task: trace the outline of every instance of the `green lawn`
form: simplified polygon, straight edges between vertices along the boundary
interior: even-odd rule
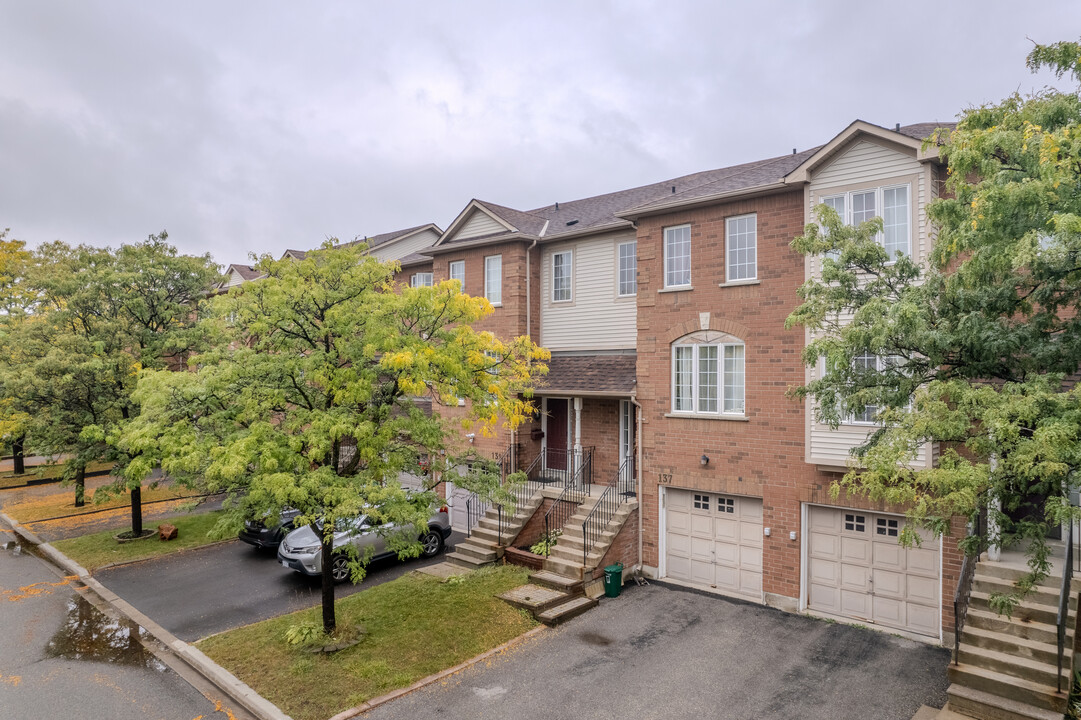
[[[145,527],[153,528],[162,523],[174,524],[178,529],[178,537],[171,541],[162,541],[155,537],[121,544],[114,539],[117,529],[56,541],[53,546],[88,570],[92,570],[111,563],[139,560],[172,553],[184,549],[202,546],[217,541],[206,536],[221,515],[221,510],[209,513],[181,515],[169,518],[156,519]]]
[[[130,507],[130,496],[127,492],[111,496],[103,489],[87,489],[85,495],[85,504],[81,507],[75,507],[75,487],[69,486],[61,491],[15,504],[4,506],[4,512],[19,522],[24,523],[38,522],[46,519],[88,514],[96,514],[103,510]],[[160,485],[155,488],[144,487],[141,494],[143,503],[194,495],[195,491],[167,485]],[[100,491],[103,502],[95,501]]]
[[[530,616],[494,596],[527,582],[527,571],[513,565],[467,572],[461,582],[448,582],[415,572],[340,600],[337,604],[338,627],[361,623],[369,634],[357,645],[330,655],[312,654],[286,643],[283,636],[290,625],[321,621],[318,607],[232,630],[200,641],[197,647],[296,720],[320,720],[455,665],[517,637],[538,624]]]

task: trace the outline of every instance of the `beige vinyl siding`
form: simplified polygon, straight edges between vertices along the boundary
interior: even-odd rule
[[[922,262],[927,258],[933,238],[928,229],[926,207],[935,190],[933,168],[916,160],[914,151],[906,151],[861,138],[844,150],[831,162],[814,173],[806,193],[808,222],[814,219],[814,210],[823,198],[854,190],[904,184],[910,184],[910,235],[913,257]],[[816,465],[847,466],[851,448],[861,445],[874,427],[863,425],[841,425],[836,431],[814,422],[812,405],[808,402],[805,421],[807,425],[807,461]],[[937,449],[925,446],[919,449],[914,466],[929,467]],[[811,258],[805,265],[808,277],[818,273],[820,269],[817,258]],[[818,368],[809,368],[807,376],[809,380],[817,376]],[[842,323],[851,317],[841,317]]]
[[[484,236],[507,231],[505,227],[485,212],[478,210],[474,210],[472,214],[454,235],[451,239],[464,239]]]
[[[399,260],[409,255],[431,247],[437,241],[439,236],[431,228],[409,236],[383,244],[371,250],[370,254],[381,261],[394,260]]]
[[[634,234],[565,242],[544,247],[542,254],[541,285],[541,344],[553,351],[634,349],[636,345],[636,296],[617,298],[617,244],[635,239]],[[572,301],[552,303],[552,254],[568,250],[573,252]]]
[[[243,284],[245,282],[243,277],[239,273],[234,270],[231,270],[228,279],[226,283],[226,287],[232,287]]]

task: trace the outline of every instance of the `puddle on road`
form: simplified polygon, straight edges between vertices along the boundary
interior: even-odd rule
[[[611,639],[599,633],[588,631],[579,634],[579,637],[586,643],[599,646],[607,646],[613,643]]]
[[[82,597],[74,596],[68,602],[67,616],[62,627],[55,633],[46,646],[46,655],[51,658],[105,662],[144,667],[163,672],[167,667],[143,646],[140,639],[147,636],[144,630],[138,625],[129,621],[115,620],[102,613]]]

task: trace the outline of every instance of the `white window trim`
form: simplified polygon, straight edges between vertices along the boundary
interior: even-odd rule
[[[747,356],[745,342],[678,342],[672,344],[670,359],[670,400],[671,416],[680,417],[697,417],[714,418],[718,417],[741,418],[746,417],[747,393],[747,382],[746,378]],[[743,347],[743,409],[739,411],[725,411],[724,355],[726,347]],[[717,411],[699,411],[699,347],[717,347]],[[691,375],[692,381],[691,410],[676,410],[676,360],[677,348],[693,348],[692,352]]]
[[[637,256],[636,249],[637,239],[625,242],[617,243],[616,256],[616,283],[617,297],[624,298],[633,297],[637,295]],[[622,278],[622,269],[621,265],[622,257],[622,248],[625,246],[635,246],[635,253],[631,256],[635,261],[635,272],[632,281],[634,288],[634,292],[628,293],[621,292]]]
[[[564,304],[573,302],[574,298],[574,265],[573,250],[569,249],[551,253],[551,288],[550,299],[552,303]],[[568,257],[567,272],[567,277],[569,281],[569,296],[565,298],[556,299],[556,259],[564,255]]]
[[[669,280],[668,263],[669,259],[668,252],[668,246],[669,232],[686,228],[690,231],[691,225],[687,223],[681,225],[665,227],[663,231],[663,268],[662,268],[664,284],[664,289],[691,289],[693,282],[693,272],[688,272],[688,282],[681,284],[669,284]],[[688,263],[690,268],[693,269],[693,256],[688,248]]]
[[[742,215],[732,216],[725,219],[725,283],[750,283],[758,280],[757,270],[758,264],[757,223],[757,213],[747,213]],[[733,221],[737,221],[751,216],[755,219],[754,242],[755,255],[754,272],[752,276],[744,278],[731,278],[731,257],[732,259],[730,225]]]
[[[827,201],[840,197],[844,197],[845,211],[841,220],[844,225],[853,226],[853,207],[852,196],[869,192],[875,192],[875,217],[883,218],[884,204],[884,191],[894,189],[905,188],[907,196],[907,211],[905,216],[907,221],[907,257],[912,258],[914,249],[913,235],[914,225],[912,215],[914,198],[913,197],[912,182],[902,182],[873,187],[855,189],[843,192],[819,195],[817,204],[823,204]],[[885,237],[883,232],[876,235],[876,241],[884,247]],[[895,259],[891,258],[887,264],[895,263]]]
[[[419,272],[412,275],[410,283],[411,287],[430,287],[434,285],[434,277],[432,272]],[[425,284],[420,284],[420,278],[425,275],[429,281]]]
[[[484,260],[484,281],[485,297],[493,306],[498,307],[502,305],[502,256],[501,255],[486,256]],[[491,288],[489,282],[490,273],[489,272],[489,263],[494,260],[499,260],[499,300],[495,301],[491,300]]]
[[[448,263],[448,279],[459,280],[464,292],[465,280],[465,260],[459,260],[457,261],[452,261]],[[456,265],[461,267],[461,277],[454,277],[454,268]]]

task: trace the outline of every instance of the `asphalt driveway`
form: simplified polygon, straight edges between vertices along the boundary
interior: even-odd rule
[[[694,718],[838,720],[867,718],[909,720],[922,704],[941,707],[946,701],[948,651],[875,631],[826,622],[758,606],[653,584],[647,587],[626,587],[623,595],[550,632],[535,637],[501,655],[367,713],[366,720],[436,717],[446,720],[481,718]]]
[[[96,572],[94,576],[107,587],[178,637],[190,642],[215,633],[320,604],[320,580],[280,567],[273,551],[258,550],[238,540],[229,543],[201,548]],[[444,554],[434,558],[400,562],[394,559],[373,562],[364,581],[358,585],[347,582],[337,586],[336,597],[343,597],[396,578],[415,569],[444,561]],[[461,533],[453,533],[447,541],[446,553],[451,551],[455,542],[465,538]]]

